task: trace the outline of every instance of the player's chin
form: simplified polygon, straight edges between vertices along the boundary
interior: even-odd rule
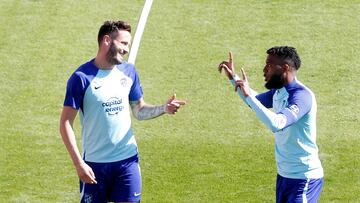
[[[117,62],[118,60],[121,64],[122,63],[124,59],[122,55],[121,55],[117,57]]]
[[[114,57],[114,60],[119,61],[117,62],[122,63],[124,59],[124,54],[118,52]]]
[[[113,60],[114,64],[119,64],[123,63],[123,57],[114,57]]]

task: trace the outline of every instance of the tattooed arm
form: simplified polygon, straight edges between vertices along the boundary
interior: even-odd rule
[[[130,103],[134,117],[139,120],[145,120],[154,118],[159,116],[165,113],[165,105],[161,105],[157,106],[146,104],[143,99],[142,97],[139,101],[131,101]]]
[[[174,94],[164,105],[160,105],[156,106],[154,105],[146,104],[143,98],[137,101],[131,101],[130,104],[131,107],[134,115],[136,119],[141,120],[145,120],[155,118],[162,115],[166,113],[171,114],[175,114],[181,106],[185,104],[187,102],[179,100],[176,100],[176,95]]]

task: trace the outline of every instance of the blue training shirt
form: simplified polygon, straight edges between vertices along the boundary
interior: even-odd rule
[[[284,177],[297,179],[320,178],[324,176],[322,166],[318,156],[318,148],[316,142],[316,119],[317,105],[315,97],[312,91],[296,79],[281,89],[272,89],[261,94],[252,94],[245,98],[239,89],[238,92],[239,96],[252,108],[263,123],[275,133],[275,152],[278,174]],[[268,109],[272,108],[274,112]]]
[[[64,106],[69,106],[80,111],[80,120],[82,127],[82,136],[83,156],[84,160],[99,163],[120,161],[135,155],[138,153],[137,146],[131,127],[131,118],[129,101],[138,101],[143,95],[139,77],[134,66],[127,62],[117,65],[112,70],[105,70],[97,68],[94,64],[94,58],[92,60],[82,65],[73,73],[68,81],[65,99]]]

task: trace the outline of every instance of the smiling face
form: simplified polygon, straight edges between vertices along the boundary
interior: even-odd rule
[[[106,55],[106,59],[109,64],[114,65],[121,64],[123,60],[124,55],[128,53],[129,52],[129,48],[131,41],[131,33],[125,30],[119,30],[119,31],[111,36],[109,36],[109,47]]]
[[[269,54],[266,60],[266,64],[263,69],[265,81],[266,81],[265,86],[267,89],[271,89],[275,88],[278,89],[282,88],[285,84],[286,83],[285,68],[282,66],[283,64],[277,56]]]

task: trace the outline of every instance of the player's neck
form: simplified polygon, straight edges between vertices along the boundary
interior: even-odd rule
[[[289,84],[294,80],[296,79],[296,72],[290,72],[286,75],[285,82],[284,86],[285,86]]]
[[[115,66],[112,64],[108,63],[106,59],[98,54],[95,59],[94,62],[94,64],[97,68],[105,70],[109,70],[113,68]]]

